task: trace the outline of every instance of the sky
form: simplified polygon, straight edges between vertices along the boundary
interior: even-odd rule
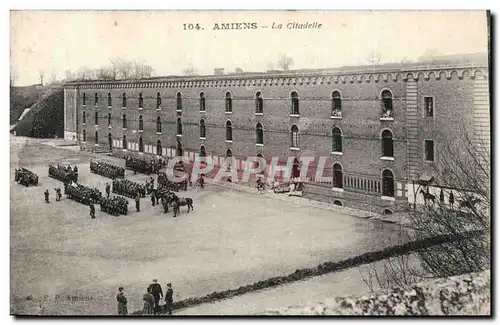
[[[46,82],[55,76],[59,79],[63,78],[67,69],[75,71],[82,67],[96,68],[110,64],[109,59],[118,57],[128,60],[143,60],[154,68],[156,76],[180,75],[184,69],[190,67],[202,74],[212,74],[215,68],[224,68],[227,73],[239,67],[245,71],[265,71],[270,68],[275,68],[282,53],[294,59],[293,69],[325,68],[349,65],[368,64],[367,59],[374,50],[379,54],[382,62],[398,62],[402,60],[415,60],[428,50],[444,55],[468,53],[487,52],[487,24],[485,11],[162,11],[10,11],[10,71],[16,85],[21,86],[39,83],[40,70],[44,72]],[[215,23],[256,22],[257,29],[241,30],[214,30]],[[287,23],[321,23],[320,29],[287,29]],[[184,30],[183,24],[199,24],[203,30]],[[272,29],[273,24],[282,24],[283,29]]]

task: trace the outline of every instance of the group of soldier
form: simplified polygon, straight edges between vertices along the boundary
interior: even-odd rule
[[[102,197],[102,193],[96,188],[90,188],[80,184],[72,182],[73,183],[65,183],[64,188],[64,192],[66,196],[70,199],[83,204],[88,205],[100,202]],[[56,191],[57,193],[57,188]]]
[[[100,205],[101,211],[102,211],[115,216],[122,215],[127,215],[128,213],[128,205],[129,203],[127,199],[117,196],[116,196],[109,198],[110,197],[100,199]]]
[[[147,188],[148,185],[145,185],[134,182],[127,179],[114,179],[112,183],[112,193],[114,193],[125,196],[130,198],[134,198],[138,195],[142,198],[146,196]]]
[[[94,163],[91,159],[90,164],[90,171],[93,173],[112,179],[119,178],[123,179],[125,176],[125,168],[99,161]]]
[[[15,181],[22,185],[26,186],[27,187],[32,185],[37,187],[38,183],[38,176],[34,173],[22,167],[19,169],[15,169]]]
[[[162,168],[166,165],[166,161],[162,160],[161,158],[158,160],[151,160],[149,161],[144,159],[140,159],[132,157],[125,157],[125,166],[130,169],[134,171],[135,175],[137,172],[146,174],[148,175],[152,173],[158,174],[161,168]]]
[[[55,167],[53,165],[49,165],[49,169],[48,171],[49,177],[59,180],[65,183],[73,182],[77,182],[78,180],[78,169],[76,165],[72,169],[70,165],[66,167],[65,167],[59,164]]]

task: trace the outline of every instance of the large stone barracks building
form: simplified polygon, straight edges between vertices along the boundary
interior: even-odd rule
[[[315,156],[306,175],[300,175],[297,162],[292,167],[291,175],[304,181],[303,195],[309,198],[380,213],[392,213],[413,201],[413,183],[426,175],[436,176],[434,165],[439,164],[441,144],[467,133],[487,143],[485,150],[489,150],[490,132],[490,110],[487,55],[470,55],[426,62],[349,67],[321,70],[277,71],[259,73],[220,74],[205,76],[162,77],[140,80],[94,81],[71,82],[65,85],[65,138],[127,154],[173,156],[182,155],[193,161],[197,155],[212,157],[218,166],[228,156],[232,156],[238,168],[243,168],[246,157],[263,156],[268,163],[277,155],[285,165],[289,157]],[[323,174],[329,181],[315,177],[320,157],[326,157]]]

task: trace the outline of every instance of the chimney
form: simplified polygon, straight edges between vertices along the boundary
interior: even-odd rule
[[[214,75],[224,75],[224,68],[215,68],[214,71]]]

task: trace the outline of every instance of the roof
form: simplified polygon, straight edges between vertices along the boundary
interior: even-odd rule
[[[282,77],[300,76],[312,74],[318,75],[339,74],[347,74],[395,72],[435,69],[470,67],[488,67],[488,53],[470,53],[468,54],[451,55],[436,57],[428,60],[400,63],[386,63],[375,65],[367,65],[345,66],[333,68],[315,69],[304,69],[284,71],[273,70],[268,72],[256,72],[228,73],[220,75],[206,75],[184,76],[175,75],[138,79],[100,80],[89,80],[71,81],[64,85],[72,85],[85,84],[97,82],[110,83],[158,82],[177,80],[181,81],[212,80],[216,80],[230,78],[240,79],[250,77],[267,77],[271,76]]]

